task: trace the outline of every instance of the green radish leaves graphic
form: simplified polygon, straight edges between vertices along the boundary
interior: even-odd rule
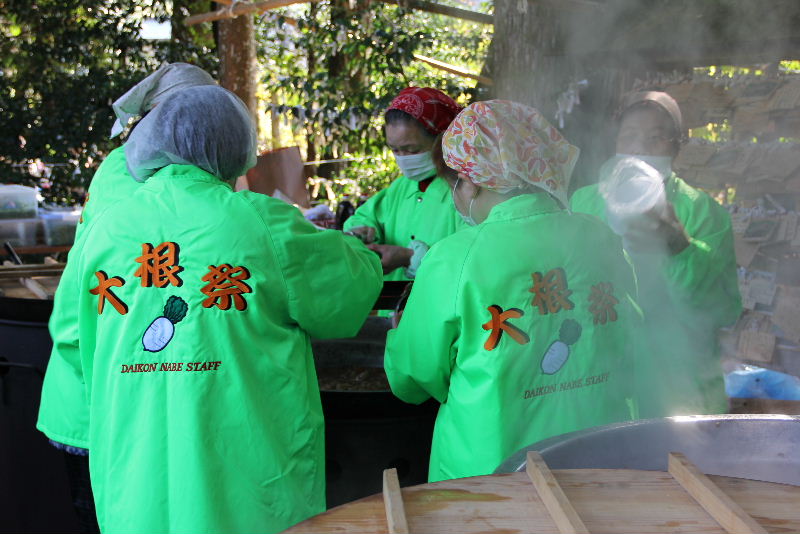
[[[541,361],[541,368],[544,374],[552,375],[559,371],[569,358],[570,352],[569,346],[575,343],[580,337],[582,330],[580,324],[571,319],[566,319],[561,325],[559,333],[559,340],[553,342],[546,351]]]
[[[164,349],[169,343],[174,335],[175,325],[184,318],[188,310],[188,306],[184,300],[176,296],[170,296],[164,308],[163,316],[156,318],[148,327],[143,335],[142,342],[145,351],[154,352],[158,352]]]

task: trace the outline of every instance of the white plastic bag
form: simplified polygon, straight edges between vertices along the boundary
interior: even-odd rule
[[[605,201],[608,222],[613,231],[623,237],[633,232],[654,232],[658,227],[658,219],[666,215],[667,203],[663,177],[656,169],[638,158],[615,156],[606,162],[600,170],[601,178],[599,189]]]

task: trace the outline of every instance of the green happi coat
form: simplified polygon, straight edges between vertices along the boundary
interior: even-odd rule
[[[62,350],[75,350],[74,344],[78,338],[77,329],[78,309],[73,305],[80,290],[76,256],[80,254],[73,249],[59,283],[50,322],[50,334],[54,344],[53,352],[57,356],[51,358],[43,388],[48,403],[40,415],[40,424],[51,430],[47,436],[55,441],[75,447],[88,448],[88,405],[82,376],[62,358],[57,355]],[[80,222],[76,228],[75,243],[79,241],[82,233],[94,216],[116,202],[129,196],[141,185],[133,179],[127,169],[124,146],[112,150],[98,168],[92,179]],[[56,407],[56,411],[49,411],[49,407]]]
[[[639,415],[644,418],[691,414],[725,413],[728,407],[719,355],[717,330],[736,321],[741,311],[732,229],[729,213],[707,194],[688,185],[673,173],[665,183],[666,197],[690,238],[690,245],[678,254],[667,258],[644,254],[630,253],[640,285],[638,300],[644,310],[646,335],[636,339],[645,344],[640,348],[636,367],[639,372],[637,376]],[[596,184],[576,191],[571,200],[571,209],[606,219],[605,203]]]
[[[412,240],[421,241],[430,246],[465,226],[454,206],[450,187],[443,178],[435,177],[424,193],[420,191],[419,184],[401,175],[387,188],[377,193],[356,210],[355,214],[346,221],[344,229],[349,230],[355,227],[366,226],[375,228],[375,243],[409,247]],[[386,280],[407,280],[404,269],[398,268],[385,276]]]
[[[56,310],[67,308],[61,300],[69,299],[71,311],[54,315],[51,325],[56,341],[47,374],[38,427],[52,439],[90,448],[90,468],[99,524],[107,532],[276,532],[325,509],[323,419],[309,338],[355,336],[382,287],[379,259],[356,239],[334,231],[317,231],[293,206],[252,192],[234,193],[230,186],[196,167],[174,164],[161,170],[127,197],[94,214],[69,257],[75,287],[56,296]],[[65,389],[81,381],[89,414],[81,424],[70,416],[72,406],[60,405],[59,384],[66,376]]]
[[[87,198],[82,212],[82,222],[78,226],[76,232],[76,241],[93,216],[101,211],[107,206],[132,194],[141,184],[135,181],[128,171],[124,149],[124,145],[111,151],[100,165],[95,173],[89,186]]]
[[[545,438],[580,429],[630,419],[628,382],[632,371],[627,339],[635,333],[639,318],[637,308],[629,296],[634,279],[614,234],[585,215],[573,215],[561,209],[546,193],[517,196],[494,207],[485,222],[463,230],[441,241],[426,255],[398,329],[388,333],[385,367],[393,392],[406,402],[419,403],[432,396],[441,403],[435,427],[429,475],[430,481],[487,474],[518,449]]]

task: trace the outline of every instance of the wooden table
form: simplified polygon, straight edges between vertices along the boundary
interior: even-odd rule
[[[644,533],[681,532],[725,533],[725,528],[703,507],[709,504],[690,491],[703,487],[700,481],[694,489],[681,474],[656,471],[577,469],[552,471],[556,487],[560,487],[587,531],[594,533]],[[486,532],[505,533],[569,532],[569,526],[560,529],[528,473],[521,472],[452,480],[401,489],[409,533],[460,533]],[[715,487],[756,523],[751,532],[800,532],[800,487],[795,486],[699,474],[700,479]],[[286,533],[388,533],[387,514],[382,495],[378,494],[330,510],[294,526]]]

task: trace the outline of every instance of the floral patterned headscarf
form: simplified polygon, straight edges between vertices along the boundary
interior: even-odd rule
[[[579,149],[567,142],[559,132],[535,109],[515,102],[500,100],[491,100],[472,104],[458,114],[443,136],[443,153],[448,166],[465,175],[475,184],[502,193],[522,188],[536,187],[548,192],[560,201],[564,206],[568,206],[567,193],[570,177],[579,154]]]

